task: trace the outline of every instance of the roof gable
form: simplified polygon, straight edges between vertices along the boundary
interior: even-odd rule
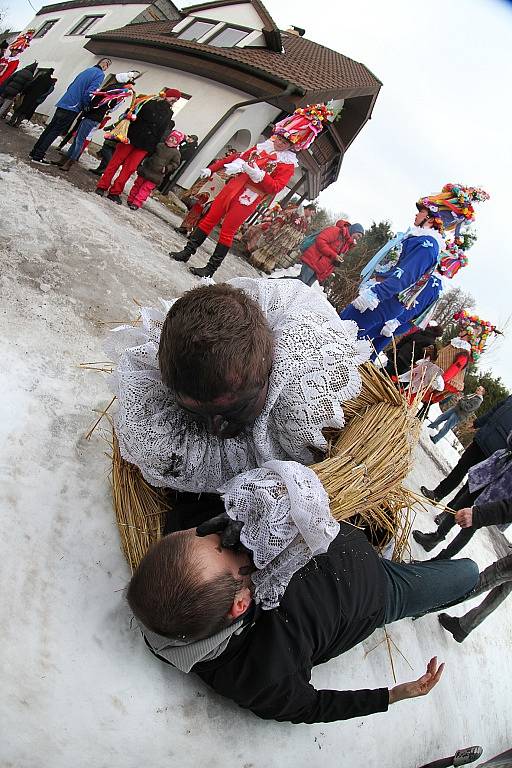
[[[203,11],[207,13],[216,8],[224,8],[230,6],[250,5],[261,21],[261,27],[268,49],[278,52],[281,51],[282,45],[281,35],[278,27],[263,4],[260,0],[214,0],[214,2],[201,3],[185,7],[181,10],[184,15],[193,15],[198,12]]]

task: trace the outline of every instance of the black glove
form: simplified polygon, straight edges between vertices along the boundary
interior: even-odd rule
[[[244,524],[243,522],[233,521],[225,511],[196,527],[196,535],[202,537],[212,534],[218,534],[221,539],[221,544],[223,548],[239,550],[245,550],[240,541],[240,534]]]

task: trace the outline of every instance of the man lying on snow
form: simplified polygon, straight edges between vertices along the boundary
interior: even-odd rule
[[[303,538],[290,516],[283,485],[281,530],[291,543],[281,550],[276,576],[272,560],[258,570],[268,542],[265,513],[260,496],[252,506],[249,493],[241,500],[235,488],[224,495],[225,513],[220,498],[205,510],[206,517],[221,510],[221,515],[196,527],[166,535],[149,550],[131,580],[126,597],[150,649],[157,657],[185,672],[193,671],[213,689],[263,718],[296,723],[328,722],[385,711],[392,702],[427,694],[436,684],[444,670],[435,657],[428,662],[426,673],[414,682],[373,690],[316,690],[310,683],[312,667],[336,657],[370,636],[375,629],[408,616],[417,616],[466,599],[478,580],[478,566],[470,559],[403,565],[381,559],[358,528],[325,520],[320,535],[331,539],[329,546],[319,546],[322,552],[297,569],[296,551],[316,532],[313,525]],[[290,570],[295,572],[276,607],[274,590],[269,582]],[[186,512],[182,519],[193,519]],[[245,548],[252,538],[252,549]]]

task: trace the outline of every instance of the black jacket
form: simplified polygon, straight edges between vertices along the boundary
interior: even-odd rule
[[[91,101],[88,108],[83,113],[83,117],[89,119],[97,121],[99,123],[103,120],[109,110],[119,103],[114,100],[109,101],[100,106],[99,106],[105,97],[103,96],[94,96]],[[104,92],[120,89],[121,85],[116,80],[113,83],[106,87],[100,89]]]
[[[13,99],[25,89],[34,78],[34,74],[38,65],[34,63],[14,73],[9,80],[2,93],[2,97],[5,99]]]
[[[423,357],[426,348],[434,344],[436,337],[434,333],[429,331],[428,328],[404,336],[396,345],[396,371],[395,368],[395,357],[392,346],[388,354],[388,362],[386,369],[389,375],[401,374],[405,373],[411,369],[412,364]]]
[[[507,437],[512,429],[512,395],[498,403],[495,407],[476,419],[473,426],[479,430],[475,435],[474,440],[488,458],[497,450],[507,448]]]
[[[42,103],[49,94],[54,90],[56,79],[53,77],[51,72],[47,71],[35,77],[25,88],[23,92],[23,100],[21,105],[16,111],[27,118],[32,116],[37,106]]]
[[[340,532],[326,554],[316,557],[293,576],[278,609],[260,612],[254,622],[239,635],[232,636],[226,649],[217,659],[195,665],[192,670],[217,692],[233,700],[262,718],[297,723],[327,722],[362,716],[387,710],[389,702],[388,689],[350,691],[316,690],[310,683],[312,667],[338,656],[367,638],[384,621],[386,575],[378,557],[362,532],[342,522]]]
[[[472,528],[479,528],[494,525],[505,525],[512,522],[512,499],[507,499],[473,506]]]
[[[128,130],[128,137],[130,144],[137,148],[146,150],[149,153],[153,153],[157,145],[164,136],[168,135],[175,125],[172,119],[173,113],[172,109],[169,103],[162,99],[156,99],[148,102],[142,107],[137,115],[136,120],[132,122]]]

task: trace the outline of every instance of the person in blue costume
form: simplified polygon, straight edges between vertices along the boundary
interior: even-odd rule
[[[405,233],[401,233],[379,250],[362,271],[363,282],[360,287],[358,296],[339,316],[344,320],[354,320],[359,327],[358,338],[369,338],[373,343],[377,354],[385,348],[391,337],[400,329],[400,334],[408,330],[412,319],[419,323],[418,316],[425,320],[430,308],[437,298],[436,293],[441,286],[431,279],[439,267],[441,274],[452,277],[467,261],[461,252],[474,243],[474,237],[460,238],[461,224],[474,221],[475,215],[472,203],[485,201],[490,197],[484,190],[450,183],[445,185],[439,194],[421,198],[416,204],[418,212],[413,225]],[[443,239],[444,231],[455,230],[455,239],[449,247]],[[458,246],[465,241],[465,247]]]
[[[417,204],[418,211],[414,220],[414,226],[410,228],[398,246],[400,250],[398,262],[389,272],[376,278],[375,284],[362,283],[358,297],[340,313],[341,320],[354,320],[359,327],[358,338],[377,339],[387,322],[393,319],[397,322],[391,333],[401,324],[398,319],[404,312],[412,307],[437,266],[445,244],[441,234],[443,223],[437,213],[421,203]]]

